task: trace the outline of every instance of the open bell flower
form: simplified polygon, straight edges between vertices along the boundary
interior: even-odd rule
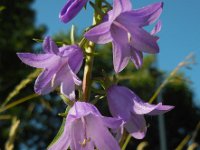
[[[68,0],[64,7],[62,9],[59,15],[59,19],[60,18],[62,22],[66,23],[73,19],[86,4],[88,0]]]
[[[150,34],[142,28],[155,22],[159,17],[162,11],[163,3],[159,2],[139,9],[132,10],[132,8],[130,0],[113,0],[113,9],[108,12],[108,14],[102,23],[93,28],[87,32],[86,31],[85,37],[89,40],[99,44],[104,44],[112,41],[113,51],[113,59],[114,69],[117,74],[124,69],[127,65],[130,60],[135,64],[136,68],[141,68],[143,61],[143,53],[149,53],[154,54],[159,52],[159,47],[157,43],[158,37],[154,35],[160,31],[161,27],[160,21],[156,26]]]
[[[109,131],[108,128],[115,129],[119,127],[123,121],[120,119],[102,116],[95,106],[91,104],[83,102],[76,102],[72,108],[70,110],[67,116],[64,128],[64,130],[59,139],[52,145],[47,149],[52,150],[66,150],[69,146],[71,150],[94,150],[96,146],[97,150],[120,150],[118,143]]]
[[[74,100],[75,98],[75,85],[81,85],[81,81],[79,79],[76,75],[76,74],[80,69],[82,64],[83,58],[83,54],[81,49],[76,45],[63,46],[59,48],[57,46],[53,40],[49,37],[45,37],[43,44],[43,49],[44,53],[39,54],[27,53],[17,53],[18,57],[20,58],[22,62],[30,66],[37,68],[42,68],[43,70],[41,74],[38,77],[35,82],[34,89],[36,93],[41,94],[47,94],[52,91],[57,87],[60,86],[61,93],[67,96],[69,99]]]
[[[111,113],[114,117],[123,119],[124,123],[124,126],[129,133],[136,139],[140,139],[144,138],[145,134],[146,134],[147,128],[145,120],[144,115],[157,115],[162,114],[169,111],[174,108],[174,106],[164,105],[163,106],[161,102],[156,105],[150,104],[141,100],[134,92],[127,88],[122,86],[112,85],[107,91],[107,96],[109,108]]]

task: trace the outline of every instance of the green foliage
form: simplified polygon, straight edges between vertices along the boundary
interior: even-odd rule
[[[29,0],[25,1],[21,0],[17,1],[13,0],[1,0],[0,5],[4,7],[5,9],[4,10],[0,12],[0,22],[1,26],[0,31],[0,72],[1,72],[0,79],[0,95],[1,99],[2,99],[6,98],[6,94],[13,89],[13,86],[17,84],[27,73],[28,69],[27,72],[23,71],[24,65],[23,66],[16,55],[16,52],[25,51],[31,51],[35,43],[32,39],[33,38],[41,38],[43,34],[46,30],[46,26],[40,26],[36,28],[34,25],[35,17],[34,18],[35,12],[31,9],[31,5],[33,1],[34,0]]]

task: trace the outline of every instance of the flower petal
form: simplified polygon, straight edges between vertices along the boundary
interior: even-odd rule
[[[137,69],[141,68],[141,67],[143,63],[143,53],[142,52],[137,50],[132,47],[131,50],[131,59],[132,61],[135,65]]]
[[[133,114],[132,115],[131,119],[125,124],[126,131],[127,130],[134,138],[139,139],[143,139],[145,136],[147,130],[146,123],[146,122],[143,115],[139,115]]]
[[[159,31],[160,32],[162,25],[161,21],[158,21],[158,22],[153,29],[150,34],[152,35],[156,35]]]
[[[147,6],[140,9],[128,11],[121,14],[116,20],[125,26],[129,26],[130,28],[134,26],[142,27],[153,23],[157,20],[162,12],[163,4],[162,2],[157,2],[159,3],[152,4]]]
[[[130,46],[128,42],[128,33],[122,28],[115,26],[117,25],[112,25],[111,32],[111,33],[113,40],[112,44],[113,46],[113,61],[115,72],[118,73],[124,69],[127,65],[129,61],[131,55],[130,50]]]
[[[90,150],[87,148],[91,148],[94,149],[93,143],[91,142],[87,142],[86,145],[81,145],[84,144],[85,136],[86,131],[84,130],[86,130],[83,123],[81,119],[77,119],[72,122],[70,130],[71,140],[70,146],[71,150]]]
[[[107,98],[109,106],[110,111],[113,116],[119,118],[121,118],[126,121],[130,119],[133,104],[132,95],[129,89],[127,88],[126,87],[113,85],[107,91]],[[124,109],[125,108],[127,109]]]
[[[38,77],[35,82],[34,89],[36,93],[44,95],[44,94],[48,94],[49,92],[55,88],[56,87],[51,84],[53,77],[57,71],[57,68],[52,68],[54,69],[45,69]]]
[[[97,149],[102,150],[120,150],[120,148],[117,141],[114,138],[109,131],[104,125],[100,118],[97,117],[93,115],[89,115],[85,117],[87,124],[86,130],[88,135],[92,140],[97,148]]]
[[[112,41],[111,35],[110,34],[110,30],[111,22],[107,21],[108,22],[104,22],[98,25],[87,32],[86,33],[84,36],[89,40],[99,44],[104,44]]]
[[[113,3],[113,17],[112,15],[113,19],[117,17],[120,13],[131,10],[132,6],[131,2],[129,1],[131,0],[114,0]]]
[[[77,73],[80,69],[82,65],[84,55],[83,57],[83,54],[82,49],[77,45],[69,45],[71,46],[65,45],[67,46],[63,46],[59,48],[59,53],[57,54],[61,57],[68,59],[68,63],[70,67],[73,71],[73,72]]]
[[[86,4],[88,0],[68,0],[66,4],[61,11],[59,15],[59,19],[60,18],[62,22],[66,23],[73,19]]]
[[[73,78],[73,77],[69,71],[69,69],[65,69],[65,71],[62,71],[66,73],[61,76],[64,76],[64,78],[62,78],[60,90],[61,90],[61,93],[68,97],[70,100],[75,100],[75,84]]]
[[[68,60],[69,65],[71,69],[74,73],[78,73],[81,67],[83,62],[83,57],[84,59],[83,55],[83,51],[82,53],[81,49],[76,50],[75,52],[75,49],[73,55],[70,56]]]
[[[103,121],[105,126],[112,129],[116,129],[120,127],[123,122],[122,119],[109,117],[102,117],[102,121]]]
[[[48,82],[47,83],[47,84],[42,87],[43,86],[40,86],[37,82],[35,85],[34,89],[36,93],[44,95],[49,93],[55,89],[58,85],[54,84],[54,86],[51,81],[52,81],[52,80]]]
[[[70,135],[71,124],[70,122],[66,122],[65,125],[64,130],[60,138],[52,145],[47,149],[50,150],[63,150],[68,148],[70,144],[71,140]]]
[[[101,116],[101,115],[97,108],[93,105],[89,103],[81,102],[76,102],[72,108],[70,109],[69,114],[78,117],[76,118],[80,118],[86,116],[90,114],[95,114],[93,115]]]
[[[147,32],[143,29],[139,28],[131,28],[130,31],[132,38],[131,42],[131,46],[140,51],[148,53],[153,53],[151,54],[158,53],[159,51],[159,47],[157,43],[157,38],[154,36],[153,36]]]
[[[50,66],[54,64],[59,61],[60,57],[57,56],[53,54],[41,54],[25,53],[17,53],[17,55],[23,63],[24,63],[33,67],[38,68],[45,68]]]
[[[159,103],[156,105],[150,104],[146,102],[143,102],[136,94],[132,92],[133,96],[132,95],[134,103],[133,108],[133,113],[140,114],[140,115],[143,114],[156,115],[164,113],[168,111],[169,111],[174,108],[173,106],[163,105],[161,104],[163,103]]]
[[[114,69],[116,73],[118,73],[122,71],[127,65],[129,61],[130,57],[127,53],[129,53],[126,51],[129,51],[129,47],[126,45],[121,45],[119,44],[115,41],[112,42],[113,46],[113,59]]]
[[[175,106],[165,105],[161,105],[163,104],[160,105],[155,109],[147,114],[148,115],[159,115],[167,112],[175,108],[173,107]]]
[[[83,83],[82,82],[74,72],[70,69],[70,72],[72,76],[74,83],[79,86]]]
[[[49,36],[45,38],[43,44],[43,49],[45,53],[57,54],[59,52],[58,48],[56,44],[51,38],[51,36],[50,38]]]

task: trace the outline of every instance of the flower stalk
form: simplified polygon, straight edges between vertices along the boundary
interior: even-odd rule
[[[88,101],[90,97],[90,89],[91,91],[90,87],[91,85],[92,71],[93,65],[94,55],[86,55],[85,58],[84,76],[83,77],[83,84],[82,88],[83,92],[83,99],[84,101]],[[89,54],[93,53],[94,49],[94,44],[93,42],[89,42],[89,43],[86,49],[85,48],[86,53],[90,53]]]
[[[85,55],[86,53],[85,60],[85,65],[84,70],[83,83],[82,88],[83,92],[83,96],[82,100],[87,102],[90,98],[91,85],[92,81],[92,73],[94,57],[94,49],[95,45],[94,43],[90,41],[85,49]],[[102,20],[99,18],[99,15],[97,11],[95,10],[93,19],[93,23],[92,25],[94,26],[100,21]],[[101,1],[97,0],[95,2],[96,6],[101,7]]]

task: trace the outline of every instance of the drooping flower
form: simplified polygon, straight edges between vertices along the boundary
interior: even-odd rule
[[[63,46],[59,48],[57,46],[54,42],[50,37],[46,37],[43,43],[43,49],[44,53],[40,54],[26,53],[17,53],[18,57],[20,58],[22,62],[33,67],[38,68],[42,68],[43,70],[36,80],[34,88],[35,92],[39,94],[47,94],[52,91],[57,87],[60,85],[61,91],[62,94],[66,95],[69,99],[74,100],[75,98],[75,85],[79,85],[82,83],[76,75],[77,72],[79,71],[82,64],[83,59],[83,55],[82,51],[77,45]]]
[[[112,118],[110,117],[106,117],[102,116],[95,106],[91,104],[83,102],[76,102],[72,108],[70,110],[66,119],[64,130],[61,136],[54,144],[49,147],[49,150],[66,150],[69,146],[71,150],[94,150],[95,147],[100,150],[120,150],[120,148],[117,142],[107,128],[111,128],[115,129],[119,127],[121,125],[122,121],[121,119]]]
[[[73,19],[86,4],[88,0],[68,0],[64,7],[62,9],[59,15],[59,19],[60,18],[62,22],[66,23]]]
[[[145,134],[146,134],[147,128],[145,120],[144,115],[157,115],[162,114],[169,111],[174,108],[174,106],[164,105],[163,106],[161,102],[156,105],[150,104],[141,100],[134,92],[127,88],[122,86],[112,85],[107,91],[107,97],[110,111],[113,116],[119,118],[123,119],[124,123],[124,126],[129,133],[134,137],[138,139],[140,139],[144,138]]]
[[[127,65],[130,59],[135,64],[136,68],[141,68],[143,61],[143,53],[149,53],[153,54],[159,52],[159,47],[157,43],[158,38],[154,35],[160,30],[161,24],[156,25],[151,34],[144,30],[143,27],[153,23],[158,19],[162,11],[163,4],[164,3],[160,2],[144,7],[140,9],[132,10],[132,8],[130,0],[114,0],[113,5],[113,10],[109,11],[107,16],[103,23],[100,24],[88,31],[85,35],[86,38],[96,43],[100,44],[104,44],[112,41],[113,49],[113,59],[114,69],[117,73],[123,70]]]

